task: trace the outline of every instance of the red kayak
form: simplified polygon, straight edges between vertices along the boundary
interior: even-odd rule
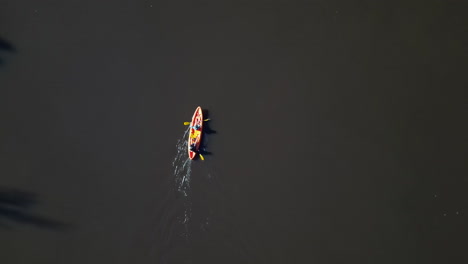
[[[195,111],[191,121],[190,124],[190,128],[188,140],[188,154],[190,159],[194,159],[196,156],[199,150],[201,142],[203,125],[203,115],[201,107],[199,105]]]

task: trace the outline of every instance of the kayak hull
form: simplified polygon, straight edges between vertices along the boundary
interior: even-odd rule
[[[201,107],[197,107],[193,115],[190,125],[189,130],[190,128],[188,139],[188,154],[189,158],[193,160],[196,156],[201,144],[202,135],[203,123],[203,115]],[[191,146],[194,146],[194,151],[191,150]]]

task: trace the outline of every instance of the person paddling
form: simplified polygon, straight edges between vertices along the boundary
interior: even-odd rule
[[[190,129],[191,128],[198,131],[199,129],[200,131],[201,126],[198,124],[192,127],[191,125]]]
[[[195,152],[197,152],[196,147],[196,143],[192,143],[190,146],[190,151]]]

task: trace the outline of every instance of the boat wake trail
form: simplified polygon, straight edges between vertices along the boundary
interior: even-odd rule
[[[173,166],[175,179],[178,191],[184,194],[184,196],[188,196],[189,186],[190,188],[191,165],[191,161],[188,157],[187,152],[187,147],[188,149],[186,138],[189,131],[189,127],[184,133],[183,137],[179,139],[176,145],[177,151],[176,155],[173,161]]]
[[[191,161],[188,156],[187,145],[187,138],[189,131],[188,127],[177,141],[176,146],[176,152],[172,162],[172,174],[169,179],[168,186],[162,186],[166,192],[164,200],[159,202],[160,206],[154,213],[153,218],[157,225],[154,232],[148,254],[159,259],[158,263],[164,264],[173,263],[180,263],[181,258],[190,261],[191,257],[191,240],[189,226],[191,224],[192,212],[192,194],[190,189],[191,173]]]
[[[173,167],[173,173],[175,181],[177,191],[182,195],[182,201],[184,209],[183,217],[179,219],[180,223],[184,225],[185,229],[185,233],[184,234],[185,238],[188,238],[188,225],[190,220],[191,214],[190,186],[191,174],[191,159],[189,159],[187,151],[188,147],[186,138],[187,138],[190,128],[187,128],[184,133],[182,137],[178,140],[176,146],[177,152],[175,157],[172,163]]]

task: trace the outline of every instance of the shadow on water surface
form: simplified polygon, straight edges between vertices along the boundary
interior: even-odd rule
[[[217,132],[215,130],[211,129],[210,123],[212,122],[210,121],[203,123],[203,133],[208,134],[216,134]],[[204,119],[210,119],[209,110],[205,109],[203,109],[203,115]]]
[[[0,223],[2,227],[9,227],[8,223],[16,223],[35,226],[41,228],[59,230],[63,229],[67,226],[64,223],[27,212],[37,204],[37,196],[33,193],[10,189],[0,188]]]
[[[205,156],[209,155],[213,155],[213,153],[208,151],[207,152],[209,137],[205,136],[202,138],[201,146],[199,150],[199,153]],[[218,133],[215,130],[211,129],[211,127],[210,123],[212,123],[211,119],[210,121],[203,122],[203,133],[207,135],[214,134]],[[208,119],[210,118],[209,114],[209,110],[205,109],[203,109],[203,113],[204,119]]]
[[[1,36],[0,38],[0,53],[7,52],[13,53],[17,51],[16,50],[14,46],[9,42],[3,38]],[[0,65],[4,64],[3,63],[3,60],[1,56],[0,58]]]

